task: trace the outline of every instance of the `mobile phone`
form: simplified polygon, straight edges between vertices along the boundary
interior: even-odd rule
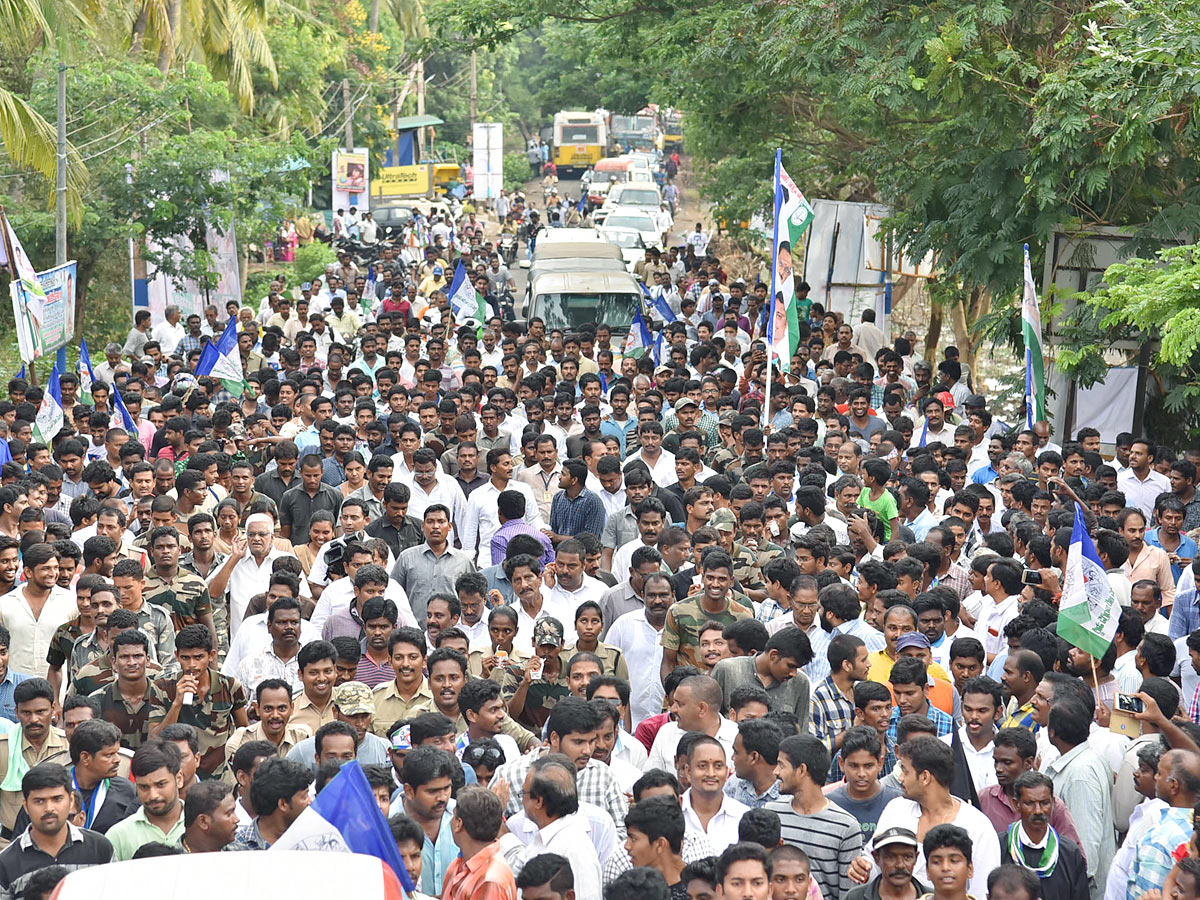
[[[1144,712],[1144,701],[1136,696],[1128,694],[1118,693],[1116,696],[1116,708],[1122,712],[1133,713],[1140,713]]]
[[[1042,577],[1040,571],[1025,569],[1022,573],[1021,584],[1041,587],[1042,583]]]

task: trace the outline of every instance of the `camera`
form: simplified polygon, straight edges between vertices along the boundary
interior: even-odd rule
[[[1116,706],[1117,710],[1128,713],[1140,713],[1144,712],[1144,702],[1139,698],[1132,695],[1120,693],[1116,695]]]

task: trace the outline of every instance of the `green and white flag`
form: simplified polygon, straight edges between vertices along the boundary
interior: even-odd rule
[[[770,311],[767,321],[767,339],[771,349],[770,355],[776,358],[782,372],[790,371],[792,357],[800,340],[799,312],[796,305],[794,255],[813,219],[813,209],[802,193],[782,167],[781,150],[777,149],[775,172],[775,197]]]
[[[1086,530],[1081,509],[1077,506],[1064,576],[1057,623],[1057,635],[1097,659],[1102,658],[1110,647],[1118,628],[1120,611],[1114,592],[1092,540]]]

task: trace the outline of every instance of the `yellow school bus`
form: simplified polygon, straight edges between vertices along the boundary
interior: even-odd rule
[[[593,165],[604,157],[608,141],[608,130],[604,115],[597,113],[565,111],[555,113],[553,131],[553,160],[561,175],[583,170],[589,165]]]

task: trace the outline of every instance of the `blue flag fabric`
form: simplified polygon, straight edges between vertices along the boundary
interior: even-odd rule
[[[15,378],[23,380],[27,378],[26,371],[26,365],[23,363],[19,371],[17,372]]]
[[[923,447],[927,446],[928,427],[927,418],[923,424],[918,446]]]
[[[138,434],[138,430],[136,425],[124,402],[120,392],[114,383],[112,393],[115,406],[122,418],[123,426],[130,434],[132,438],[137,439]]]
[[[659,312],[667,323],[673,322],[678,318],[660,292],[657,296],[653,296],[643,281],[641,286],[646,298],[654,309]]]
[[[7,440],[0,440],[0,465],[14,460]]]
[[[343,765],[338,775],[330,781],[310,805],[316,812],[338,830],[352,852],[376,857],[391,867],[399,879],[406,892],[414,892],[415,885],[402,860],[388,824],[380,812],[378,804],[359,762],[354,760]]]
[[[581,216],[585,214],[587,197],[587,190],[583,189],[581,196],[577,204],[576,209]]]

